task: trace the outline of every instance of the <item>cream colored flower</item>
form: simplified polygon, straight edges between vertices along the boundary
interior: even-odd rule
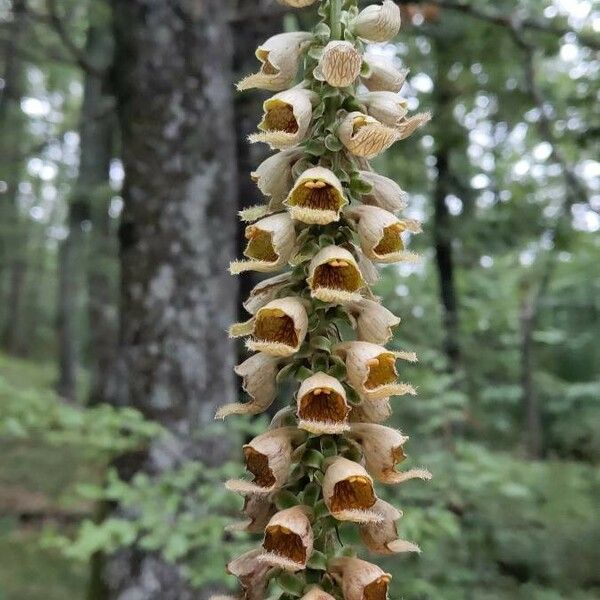
[[[311,296],[325,302],[341,304],[358,301],[361,297],[360,290],[366,285],[355,259],[349,251],[343,248],[335,246],[327,246],[317,253],[313,258],[309,266],[309,273],[308,282],[311,292]]]
[[[318,166],[306,170],[298,178],[284,203],[289,209],[292,218],[308,224],[315,224],[324,225],[339,220],[341,208],[349,203],[343,192],[342,184],[333,172],[322,167]]]
[[[277,0],[279,4],[296,8],[301,8],[309,6],[315,3],[317,0]]]
[[[398,139],[402,140],[407,138],[419,128],[428,123],[431,119],[431,114],[428,112],[424,113],[419,113],[409,118],[405,118],[397,125],[396,129],[398,133]]]
[[[225,529],[228,531],[244,531],[250,533],[263,533],[267,524],[276,511],[271,494],[247,494],[245,498],[244,506],[242,511],[247,520],[229,524]]]
[[[285,272],[266,279],[258,283],[250,292],[248,297],[243,303],[244,308],[251,314],[255,315],[258,310],[269,302],[275,299],[284,286],[290,282],[291,276],[291,272]]]
[[[382,522],[362,524],[359,527],[361,538],[366,547],[376,554],[385,555],[408,552],[420,552],[420,548],[416,545],[405,540],[399,539],[396,525],[396,521],[401,518],[402,513],[390,504],[382,500],[378,500],[376,504],[376,509],[383,515],[384,519]]]
[[[272,569],[270,565],[264,563],[259,560],[262,552],[259,548],[245,553],[228,563],[227,568],[228,573],[237,577],[244,591],[241,600],[264,600],[269,574]]]
[[[316,78],[322,81],[326,81],[330,86],[343,88],[351,85],[357,78],[361,70],[362,56],[350,42],[336,40],[328,43],[324,49],[314,74]]]
[[[277,388],[275,379],[278,371],[278,362],[276,358],[263,353],[259,352],[234,368],[235,373],[243,378],[243,389],[250,397],[252,401],[245,403],[233,403],[225,405],[219,408],[215,417],[222,419],[232,414],[257,414],[265,411],[275,399]]]
[[[375,565],[357,558],[349,557],[339,557],[331,560],[328,566],[328,570],[333,576],[342,589],[344,600],[388,600],[388,586],[392,576]]]
[[[332,459],[325,472],[322,486],[324,501],[331,515],[338,520],[362,523],[377,521],[381,521],[383,516],[373,509],[377,499],[373,486],[373,481],[365,469],[359,464],[342,457],[338,456]]]
[[[432,475],[425,469],[415,469],[404,472],[396,472],[396,466],[406,458],[403,447],[408,438],[395,429],[378,424],[368,423],[353,423],[351,429],[350,436],[358,442],[362,447],[367,470],[374,478],[383,483],[390,484],[400,483],[413,478],[430,479]]]
[[[279,489],[285,484],[292,461],[292,444],[301,442],[306,434],[294,427],[284,427],[270,430],[253,439],[250,443],[243,446],[246,468],[254,477],[254,481],[240,480],[230,480],[226,482],[227,489],[244,494],[268,494],[275,490]]]
[[[358,405],[352,407],[352,410],[349,416],[349,421],[352,423],[356,422],[379,423],[388,419],[392,414],[392,409],[390,403],[389,398],[385,397],[377,400],[364,400]]]
[[[297,571],[305,568],[307,562],[312,554],[314,538],[310,520],[311,510],[306,506],[295,506],[278,512],[271,518],[265,529],[265,534],[263,543],[264,553],[258,558],[262,562],[291,571]]]
[[[372,343],[358,341],[356,342],[347,342],[340,344],[334,348],[334,352],[343,358],[346,364],[348,381],[361,397],[368,400],[374,400],[396,395],[412,394],[416,393],[413,387],[407,384],[398,382],[398,374],[395,366],[396,360],[400,358],[405,360],[416,361],[416,356],[412,353],[391,351]]]
[[[349,429],[347,418],[350,408],[347,402],[344,388],[338,380],[322,372],[318,372],[304,380],[299,389],[297,397],[298,415],[299,420],[298,427],[314,434],[338,434]]]
[[[385,345],[392,338],[393,334],[392,328],[396,327],[400,322],[400,318],[395,315],[379,302],[374,300],[366,299],[362,299],[360,302],[350,307],[349,312],[354,317],[358,340],[381,345]]]
[[[384,125],[371,116],[358,112],[351,112],[344,118],[339,127],[338,132],[339,139],[346,148],[353,154],[360,157],[368,158],[373,158],[388,149],[398,138],[398,134],[396,130]]]
[[[362,82],[371,92],[381,91],[399,92],[403,85],[408,74],[407,70],[397,70],[390,61],[379,57],[365,57],[364,59],[368,66],[370,71],[368,75],[360,77]]]
[[[375,206],[361,206],[353,209],[348,213],[357,223],[357,230],[362,251],[370,260],[381,263],[389,263],[402,261],[409,262],[418,262],[418,256],[405,250],[405,246],[401,234],[405,232],[418,233],[422,230],[419,222],[412,220],[400,220],[392,213]]]
[[[394,92],[382,91],[376,92],[369,92],[358,97],[358,99],[366,107],[368,114],[387,126],[394,128],[401,126],[408,110],[406,100]]]
[[[329,594],[325,592],[319,587],[314,586],[310,590],[303,596],[302,596],[301,600],[335,600],[335,598]]]
[[[272,91],[284,90],[292,85],[297,73],[302,57],[312,38],[312,34],[307,32],[292,32],[274,35],[256,49],[256,56],[262,64],[259,71],[242,79],[237,85],[238,91],[256,88]]]
[[[356,35],[366,40],[373,42],[384,42],[392,39],[398,34],[401,24],[401,19],[400,8],[396,3],[391,0],[383,0],[383,5],[371,5],[362,10],[357,17],[354,26],[354,31]]]
[[[360,179],[373,187],[371,191],[363,195],[361,199],[364,204],[376,206],[393,213],[403,210],[407,205],[407,195],[396,182],[386,177],[372,171],[364,171],[359,171]]]
[[[317,97],[315,93],[309,90],[296,87],[279,93],[263,102],[264,116],[258,127],[262,132],[248,136],[251,142],[264,142],[274,149],[280,150],[293,147],[305,139],[312,117],[312,104],[316,101]]]
[[[296,236],[293,221],[287,212],[266,217],[254,224],[246,226],[245,236],[248,241],[243,255],[249,260],[233,261],[230,265],[230,273],[237,274],[251,270],[262,272],[267,272],[276,270],[287,263],[293,254]]]

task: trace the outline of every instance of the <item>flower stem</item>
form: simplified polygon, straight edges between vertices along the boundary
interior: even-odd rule
[[[341,39],[341,16],[342,0],[331,0],[330,9],[330,16],[331,40],[337,40]]]

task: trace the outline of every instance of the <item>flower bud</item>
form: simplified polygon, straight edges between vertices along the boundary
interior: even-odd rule
[[[258,127],[262,132],[248,136],[251,142],[264,142],[274,149],[284,149],[293,147],[305,139],[312,117],[312,104],[317,98],[316,94],[309,90],[296,87],[279,93],[263,102],[264,116]]]
[[[248,297],[243,303],[244,309],[254,316],[258,310],[269,302],[275,299],[281,290],[290,282],[291,276],[290,272],[285,272],[266,279],[258,283],[250,292]]]
[[[343,192],[342,184],[331,170],[318,166],[306,170],[298,178],[284,203],[288,207],[292,218],[308,224],[315,224],[324,225],[339,220],[341,208],[349,203]]]
[[[382,5],[371,5],[362,10],[358,15],[355,22],[354,31],[356,35],[366,40],[373,42],[385,42],[390,40],[398,34],[401,23],[400,7],[396,3],[391,0],[384,0]]]
[[[389,399],[390,398],[387,397],[375,400],[370,400],[364,399],[358,406],[353,406],[348,420],[352,423],[356,422],[365,423],[379,423],[385,421],[392,415],[392,411]]]
[[[355,259],[349,251],[343,248],[335,246],[327,246],[317,253],[313,258],[309,266],[309,272],[308,283],[311,290],[311,296],[325,302],[341,304],[358,301],[361,297],[360,290],[366,285]]]
[[[268,577],[272,567],[260,561],[259,558],[262,554],[261,550],[258,549],[249,551],[228,563],[227,568],[228,573],[237,577],[244,591],[243,600],[263,600],[265,596],[268,581]]]
[[[396,316],[386,308],[379,302],[367,299],[363,299],[358,303],[350,307],[349,311],[355,320],[358,340],[381,345],[386,345],[393,335],[392,328],[397,326],[400,322],[400,318]]]
[[[307,32],[291,32],[274,35],[256,49],[256,56],[262,64],[259,71],[242,79],[237,85],[238,91],[256,88],[272,91],[284,90],[293,84],[304,52],[310,43],[313,35]]]
[[[323,495],[325,503],[331,515],[338,520],[362,523],[380,521],[384,517],[372,509],[377,499],[374,491],[372,479],[361,465],[340,456],[334,457],[326,470],[323,482]]]
[[[374,118],[359,112],[352,112],[347,115],[341,123],[338,130],[338,136],[343,145],[353,154],[360,157],[368,158],[373,158],[386,150],[398,139],[398,135],[395,129],[385,126]]]
[[[338,557],[330,561],[328,569],[340,586],[345,600],[387,600],[388,586],[392,577],[377,566],[357,558],[347,557]]]
[[[361,80],[368,90],[373,92],[380,91],[399,92],[405,81],[409,71],[396,69],[390,61],[379,57],[365,57],[365,61],[369,68],[370,72],[366,75],[361,76]]]
[[[386,177],[372,171],[359,171],[359,175],[361,180],[372,186],[371,191],[363,195],[361,199],[364,204],[376,206],[393,213],[395,213],[407,207],[407,195],[396,182]]]
[[[319,372],[309,377],[302,382],[297,395],[298,416],[299,420],[298,427],[314,434],[338,434],[349,429],[347,418],[350,408],[347,402],[344,388],[338,380],[324,373]]]
[[[287,213],[282,213],[267,217],[254,224],[247,226],[245,230],[245,236],[248,241],[244,254],[249,260],[233,261],[230,265],[230,273],[237,274],[251,270],[262,272],[267,272],[276,270],[287,263],[294,250],[296,236],[293,221]]]
[[[291,571],[297,571],[305,568],[313,550],[313,533],[309,517],[311,510],[303,506],[296,506],[278,512],[271,518],[265,529],[265,534],[263,543],[264,553],[258,558],[262,562]]]
[[[397,352],[391,351],[372,343],[358,341],[341,343],[334,348],[334,352],[345,360],[348,381],[361,397],[368,400],[374,400],[388,397],[394,395],[417,394],[412,386],[397,381],[398,375],[395,365],[396,360],[400,358],[411,361],[416,361],[415,353]]]
[[[350,42],[336,40],[328,43],[324,49],[315,72],[315,77],[322,81],[326,81],[330,86],[342,88],[349,86],[356,80],[361,70],[362,56]]]
[[[360,96],[359,101],[366,106],[368,114],[387,126],[394,128],[399,127],[407,113],[408,109],[406,100],[394,92],[380,91],[378,92],[369,92]]]

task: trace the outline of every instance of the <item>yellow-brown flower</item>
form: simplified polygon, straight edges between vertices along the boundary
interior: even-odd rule
[[[362,60],[362,57],[351,42],[335,40],[328,43],[324,49],[315,72],[315,78],[326,81],[330,86],[342,88],[349,86],[356,80],[360,72]]]
[[[388,149],[393,143],[399,139],[397,131],[393,128],[384,125],[371,116],[358,112],[351,112],[342,121],[338,130],[338,135],[341,142],[350,152],[356,156],[367,158],[373,158]]]
[[[377,566],[357,558],[347,557],[340,557],[331,560],[328,566],[328,570],[334,577],[342,589],[345,600],[387,600],[388,586],[392,577]]]

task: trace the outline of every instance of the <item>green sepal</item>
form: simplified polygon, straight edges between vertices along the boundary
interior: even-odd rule
[[[331,36],[331,30],[329,26],[325,23],[322,22],[317,24],[313,31],[315,36],[319,41],[324,43],[328,42]]]
[[[305,487],[302,497],[304,505],[309,506],[314,506],[318,500],[320,495],[320,488],[316,483],[311,483]]]
[[[323,351],[327,353],[331,353],[332,343],[327,337],[323,336],[312,336],[310,340],[310,347],[314,349]]]
[[[361,195],[370,193],[372,190],[372,185],[364,181],[358,177],[352,177],[350,182],[350,186],[351,191],[357,194],[361,194]]]
[[[343,146],[341,142],[338,137],[331,133],[326,136],[324,142],[327,149],[333,152],[337,152],[342,150]]]
[[[326,458],[329,457],[336,456],[338,452],[337,444],[333,438],[329,437],[322,437],[320,441],[321,449],[322,453]]]
[[[352,546],[344,546],[341,551],[340,554],[341,556],[350,557],[356,557],[356,551],[354,547]]]
[[[367,77],[371,75],[371,68],[366,61],[363,61],[361,65],[360,74],[360,76]]]
[[[296,380],[300,382],[304,381],[306,379],[314,374],[312,370],[308,369],[306,366],[302,365],[298,369],[295,375]]]
[[[305,145],[305,149],[307,153],[316,156],[322,156],[326,152],[326,148],[324,144],[320,140],[316,139],[310,139]]]
[[[281,490],[275,495],[274,502],[278,510],[283,510],[300,504],[298,496],[289,491],[285,490]]]
[[[325,500],[319,500],[314,506],[313,512],[315,520],[321,519],[329,515],[329,511],[324,501]]]
[[[325,48],[321,45],[312,45],[308,51],[308,56],[318,61],[320,59],[324,49]]]
[[[292,362],[280,369],[276,376],[276,383],[280,383],[288,377],[292,376],[297,366]]]
[[[305,582],[304,578],[298,575],[288,572],[282,572],[275,580],[278,586],[285,592],[295,597],[300,597],[303,593]]]
[[[314,550],[307,564],[308,568],[324,571],[327,569],[327,558],[325,554],[317,550]]]
[[[315,468],[320,469],[323,463],[324,457],[322,453],[318,451],[313,449],[309,449],[303,454],[302,459],[302,463],[307,466]]]

